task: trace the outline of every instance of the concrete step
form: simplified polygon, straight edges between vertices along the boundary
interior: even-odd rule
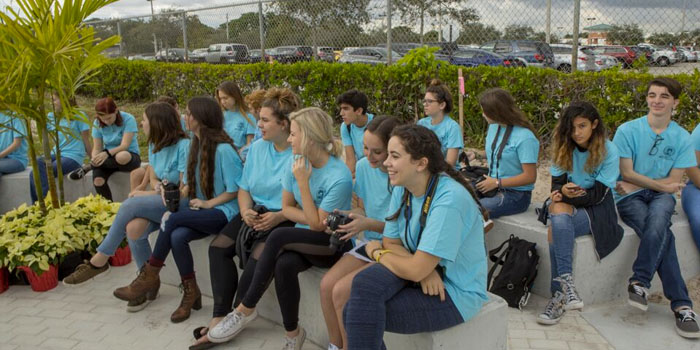
[[[403,335],[386,332],[384,339],[388,349],[420,350],[431,349],[455,349],[464,348],[464,344],[468,344],[471,349],[506,350],[507,314],[507,305],[503,299],[495,295],[490,294],[490,301],[484,306],[479,314],[464,324],[438,332]],[[299,317],[300,323],[307,331],[307,337],[317,344],[323,345],[328,344],[328,337],[320,303],[320,280],[327,270],[318,268],[312,268],[298,275],[301,288],[301,296]],[[208,296],[212,296],[208,262],[208,247],[213,237],[189,243],[193,254],[198,285],[202,293]],[[281,315],[273,283],[258,304],[257,309],[261,316],[278,324],[282,324]],[[180,285],[180,277],[171,254],[166,261],[166,265],[161,271],[160,278],[164,284]],[[153,246],[157,237],[157,232],[153,232],[149,238]]]
[[[576,239],[574,255],[573,270],[576,287],[583,301],[588,305],[617,301],[627,298],[627,282],[632,274],[632,265],[636,257],[640,239],[633,230],[619,220],[624,230],[623,240],[613,252],[601,261],[597,258],[594,248],[594,243],[590,234]],[[491,249],[498,246],[512,234],[526,240],[537,243],[537,249],[540,259],[538,274],[532,290],[535,294],[549,298],[551,294],[549,290],[551,274],[547,236],[547,227],[536,220],[535,208],[541,206],[541,204],[531,206],[529,210],[521,214],[498,218],[495,222],[494,228],[486,235],[487,246]],[[700,254],[693,240],[686,216],[678,200],[676,212],[673,216],[671,230],[675,233],[676,247],[683,276],[686,280],[700,274]],[[657,274],[652,283],[651,292],[662,291],[660,281]]]
[[[31,204],[30,187],[30,175],[31,167],[29,167],[22,172],[1,176],[0,181],[0,215],[14,209],[24,203]],[[72,202],[79,198],[95,192],[92,180],[92,172],[89,172],[84,178],[76,181],[68,179],[67,174],[64,178],[65,201]],[[126,199],[128,195],[130,187],[129,173],[123,172],[116,172],[110,177],[108,182],[113,195],[114,200],[120,202]]]

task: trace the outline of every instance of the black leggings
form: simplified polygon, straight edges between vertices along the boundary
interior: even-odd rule
[[[209,250],[210,276],[214,300],[213,317],[222,317],[231,312],[233,307],[239,304],[242,296],[248,289],[256,267],[257,261],[264,247],[265,237],[253,245],[253,251],[246,264],[239,281],[236,265],[232,258],[236,255],[236,248],[235,243],[243,221],[239,213],[221,231],[215,239],[211,242]],[[288,221],[281,222],[277,227],[292,227],[295,223]]]
[[[108,180],[111,175],[117,171],[130,172],[136,169],[140,166],[141,162],[140,156],[134,152],[129,152],[131,155],[131,160],[126,164],[122,165],[118,163],[114,157],[109,157],[98,167],[93,167],[92,173],[93,175],[93,181],[98,178],[104,179],[104,184],[100,186],[95,185],[95,189],[98,194],[111,201],[112,199],[112,194],[108,184]]]
[[[276,228],[270,235],[265,243],[265,247],[259,257],[250,286],[242,299],[243,305],[252,308],[256,306],[274,276],[275,287],[282,315],[284,327],[288,332],[297,329],[300,294],[300,289],[297,274],[313,266],[328,268],[340,259],[344,253],[352,248],[352,244],[349,240],[337,250],[330,250],[329,245],[330,234],[299,228]]]

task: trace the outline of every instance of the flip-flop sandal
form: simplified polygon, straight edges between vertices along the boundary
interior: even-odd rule
[[[190,346],[188,349],[191,350],[203,350],[212,348],[220,344],[218,343],[207,342],[203,343]]]
[[[208,331],[208,327],[198,327],[193,330],[193,335],[196,340],[200,339],[202,337],[207,334]],[[206,329],[207,331],[202,334],[202,330],[203,330]]]

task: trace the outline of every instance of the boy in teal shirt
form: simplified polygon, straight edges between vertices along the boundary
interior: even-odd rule
[[[340,109],[340,114],[343,120],[340,128],[341,138],[345,151],[345,163],[351,171],[354,178],[357,161],[364,158],[363,147],[363,138],[365,129],[368,124],[373,118],[373,114],[367,113],[368,103],[368,99],[366,95],[358,90],[353,89],[345,92],[337,97],[336,102]]]

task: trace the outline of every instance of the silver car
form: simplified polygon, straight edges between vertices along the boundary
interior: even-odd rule
[[[571,61],[572,63],[572,58],[573,46],[564,44],[549,44],[554,54],[554,63],[553,68],[565,72],[571,72],[572,68]],[[577,70],[582,71],[601,71],[601,66],[596,65],[595,61],[597,57],[590,49],[578,47],[578,51]]]
[[[338,62],[341,63],[362,63],[374,65],[379,64],[386,64],[388,61],[388,54],[385,47],[361,47],[357,48],[348,48],[344,49]],[[392,63],[396,63],[402,56],[398,53],[392,50]]]

